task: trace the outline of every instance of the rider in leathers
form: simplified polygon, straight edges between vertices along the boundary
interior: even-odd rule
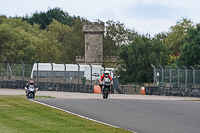
[[[102,73],[102,76],[101,76],[99,85],[101,89],[102,92],[102,83],[104,79],[105,78],[109,77],[110,80],[113,85],[113,81],[110,75],[109,76],[109,71],[105,71],[103,75]],[[112,86],[111,84],[110,89]]]
[[[25,88],[26,92],[25,90],[27,96],[29,94],[27,92],[29,91],[27,91],[30,86],[36,87],[35,88],[36,92],[38,89],[36,85],[32,79],[28,84],[27,82],[27,86]]]

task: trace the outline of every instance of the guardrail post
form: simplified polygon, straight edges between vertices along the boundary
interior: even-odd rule
[[[155,85],[156,73],[156,69],[154,65],[152,63],[151,65],[154,69],[154,87]]]
[[[7,69],[7,80],[9,80],[9,61],[6,59],[5,58]]]
[[[76,63],[78,67],[78,90],[79,88],[79,77],[80,65],[77,63]]]
[[[49,63],[51,64],[51,83],[53,83],[53,65],[50,61]]]
[[[64,82],[66,85],[66,67],[65,63],[63,63],[64,67]]]
[[[161,67],[162,71],[162,87],[163,85],[163,81],[164,83],[163,78],[163,68],[160,64],[159,66]]]
[[[183,66],[185,69],[185,88],[187,88],[187,69],[183,64]]]
[[[193,70],[193,87],[195,87],[195,69],[191,66],[190,66]]]
[[[92,88],[92,65],[90,63],[89,65],[91,68],[91,90]]]
[[[167,64],[167,66],[170,70],[170,88],[171,86],[171,66],[170,68]]]
[[[37,65],[37,85],[38,83],[38,62],[34,61]]]
[[[177,68],[178,72],[178,88],[179,86],[179,73],[180,69],[176,66],[175,67]]]
[[[23,80],[24,82],[24,71],[25,65],[23,61],[21,59],[21,61],[23,65],[23,73],[22,71]]]

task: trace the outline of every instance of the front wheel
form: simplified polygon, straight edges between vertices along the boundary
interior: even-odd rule
[[[29,94],[28,92],[27,98],[30,99],[34,99],[35,97],[35,93],[31,92]]]
[[[104,87],[103,94],[103,98],[106,99],[108,98],[109,90],[109,88],[107,86],[105,89]]]

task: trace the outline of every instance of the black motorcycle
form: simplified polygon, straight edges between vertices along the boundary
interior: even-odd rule
[[[109,78],[105,78],[103,82],[101,83],[102,87],[102,94],[104,99],[107,99],[110,92],[110,88],[112,84]]]

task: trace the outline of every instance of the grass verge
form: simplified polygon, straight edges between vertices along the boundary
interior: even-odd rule
[[[25,96],[0,96],[0,133],[30,133],[34,132],[41,133],[130,133],[129,131],[104,125],[99,123],[84,119],[79,117],[60,110],[51,108],[37,103],[32,102],[28,100],[27,100]]]

